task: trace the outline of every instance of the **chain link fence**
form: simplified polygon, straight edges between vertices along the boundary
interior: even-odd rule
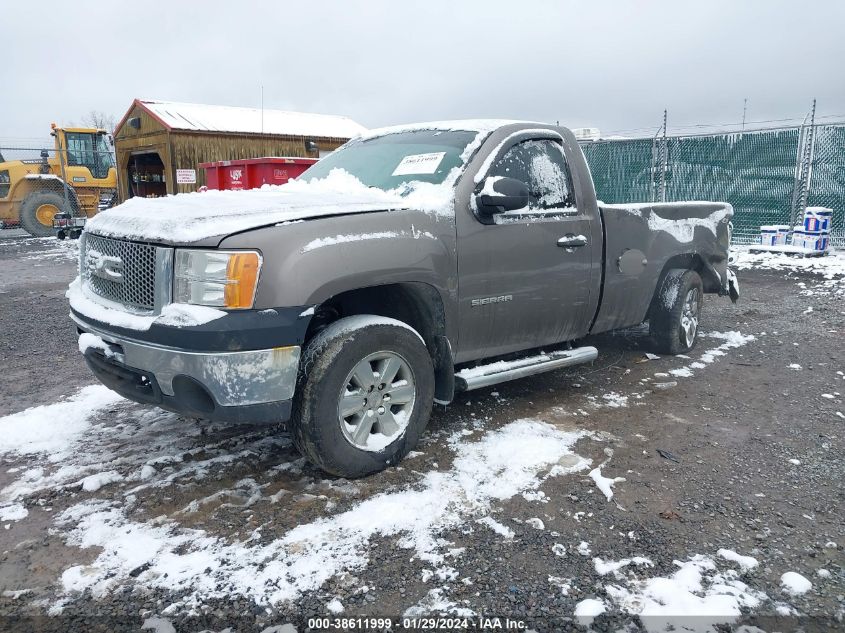
[[[93,177],[102,178],[101,172],[114,165],[115,155],[113,147],[104,140],[98,140],[98,136],[88,133],[68,133],[66,139],[68,146],[57,149],[55,139],[16,139],[0,138],[0,162],[22,161],[27,164],[32,165],[42,164],[46,158],[48,163],[69,166],[85,166],[91,168]]]
[[[761,225],[790,224],[801,149],[801,126],[788,128],[705,135],[670,136],[664,142],[660,138],[584,141],[581,145],[591,169],[598,197],[606,203],[651,202],[659,200],[661,190],[665,190],[665,201],[702,200],[726,201],[734,206],[734,242],[738,244],[758,243]],[[833,216],[830,244],[838,248],[845,248],[845,123],[815,125],[807,205],[832,208]]]

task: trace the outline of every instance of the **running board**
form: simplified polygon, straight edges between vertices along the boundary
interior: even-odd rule
[[[541,354],[512,361],[500,361],[461,370],[455,374],[456,390],[461,391],[468,391],[512,380],[542,373],[595,360],[598,355],[597,348],[589,346],[579,348],[559,351],[546,354]]]

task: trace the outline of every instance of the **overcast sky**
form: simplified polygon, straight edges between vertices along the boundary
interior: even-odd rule
[[[135,97],[258,107],[262,84],[266,108],[348,115],[367,127],[407,122],[453,118],[501,117],[560,122],[570,127],[594,126],[606,133],[658,127],[665,106],[671,127],[701,123],[739,123],[747,96],[749,121],[802,117],[816,96],[821,115],[845,115],[845,1],[702,0],[695,2],[596,1],[566,2],[519,0],[393,2],[367,1],[251,2],[247,1],[149,2],[4,2],[0,30],[0,44],[6,55],[0,86],[0,138],[44,137],[50,122],[81,122],[89,110],[101,110],[120,118]]]

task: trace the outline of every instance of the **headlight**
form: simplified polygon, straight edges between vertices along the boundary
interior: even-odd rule
[[[255,251],[218,251],[184,250],[176,250],[174,277],[174,302],[185,303],[231,309],[245,309],[253,306],[258,277],[262,261],[260,254]]]

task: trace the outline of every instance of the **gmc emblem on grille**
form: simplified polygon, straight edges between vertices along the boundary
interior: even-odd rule
[[[87,269],[91,275],[95,276],[102,279],[118,283],[123,283],[124,279],[123,270],[123,263],[120,257],[110,256],[104,254],[98,251],[92,249],[87,252],[85,261]]]

